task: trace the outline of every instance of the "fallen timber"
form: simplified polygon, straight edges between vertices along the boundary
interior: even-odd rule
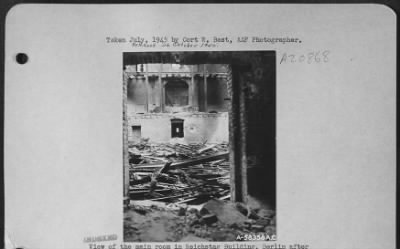
[[[129,196],[132,201],[141,200],[148,200],[167,203],[176,203],[194,205],[203,203],[213,198],[220,198],[229,195],[229,154],[227,144],[214,144],[208,145],[204,144],[194,145],[172,144],[148,144],[147,143],[134,145],[130,150],[130,163],[129,171],[130,179]]]
[[[173,162],[170,166],[171,169],[184,167],[191,166],[203,163],[224,159],[228,159],[229,155],[229,152],[223,152],[221,153],[217,153],[212,155],[199,157],[198,158],[186,160],[178,162]],[[135,165],[130,167],[130,172],[133,172],[138,171],[142,172],[147,169],[149,169],[149,171],[153,171],[158,168],[161,168],[165,166],[165,164],[141,164],[139,165]]]
[[[250,199],[247,204],[231,202],[230,170],[231,166],[228,156],[229,144],[191,144],[187,145],[173,144],[144,143],[131,145],[129,171],[129,185],[128,198],[124,199],[124,239],[129,237],[131,241],[149,241],[150,235],[154,234],[159,239],[157,231],[165,231],[168,236],[161,241],[234,241],[236,236],[228,237],[232,234],[263,234],[267,236],[274,236],[276,223],[274,210],[270,210],[256,199]],[[182,239],[178,236],[187,236]],[[156,230],[151,228],[156,226]]]

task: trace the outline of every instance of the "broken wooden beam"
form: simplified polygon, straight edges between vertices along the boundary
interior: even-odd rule
[[[204,152],[213,148],[217,146],[217,144],[214,144],[207,146],[198,150],[197,151],[198,154],[202,154]]]
[[[186,160],[178,162],[173,162],[170,166],[170,168],[177,168],[190,166],[199,164],[212,161],[229,158],[228,157],[230,152],[221,152],[223,153],[219,153],[207,156],[204,156],[188,160]],[[144,164],[140,165],[136,165],[134,166],[129,170],[134,171],[140,169],[155,168],[153,169],[160,168],[161,168],[165,166],[165,164]]]

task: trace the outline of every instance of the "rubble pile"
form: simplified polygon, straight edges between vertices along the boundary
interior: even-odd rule
[[[197,204],[203,203],[213,198],[229,199],[229,177],[228,144],[224,143],[218,144],[191,144],[187,145],[178,143],[174,144],[165,143],[151,144],[146,142],[129,145],[130,181],[129,196],[131,200],[147,200],[178,203]]]
[[[229,148],[227,143],[215,144],[188,144],[150,143],[146,140],[139,143],[129,145],[130,178],[129,195],[125,204],[124,221],[124,241],[128,242],[187,241],[227,241],[250,240],[272,240],[276,234],[275,227],[275,212],[254,198],[248,195],[247,204],[230,202],[230,181]]]
[[[201,143],[184,144],[178,143],[173,144],[169,143],[150,143],[144,139],[141,143],[131,143],[128,150],[130,158],[130,162],[132,165],[143,164],[148,164],[164,162],[166,158],[175,161],[177,161],[196,158],[200,156],[205,156],[214,154],[218,152],[228,152],[228,144],[226,143],[213,144]]]
[[[125,213],[124,220],[124,240],[128,242],[171,241],[229,241],[252,240],[273,240],[276,233],[275,216],[275,212],[271,210],[259,208],[254,208],[243,204],[213,199],[200,206],[194,206],[183,204],[169,204],[161,205],[160,202],[144,201],[138,201],[133,203]]]

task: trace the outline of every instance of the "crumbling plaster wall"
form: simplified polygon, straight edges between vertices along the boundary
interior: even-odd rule
[[[182,78],[181,80],[187,83],[189,87],[189,106],[180,109],[187,111],[196,111],[207,112],[211,111],[224,112],[228,111],[228,95],[226,87],[226,80],[211,78],[207,79],[207,89],[208,87],[207,96],[204,92],[204,79],[200,77],[195,77],[192,85],[191,78]],[[163,86],[169,81],[165,78],[160,82],[158,78],[154,77],[150,77],[148,80],[149,84],[146,86],[145,78],[128,79],[128,89],[127,96],[128,114],[133,115],[139,113],[144,113],[148,112],[155,113],[160,113],[164,93],[162,92]],[[173,108],[167,107],[166,105],[164,112],[172,112]],[[207,98],[207,109],[205,106],[205,98]]]
[[[147,104],[148,106],[149,112],[161,112],[161,100],[162,88],[160,84],[156,78],[149,78],[148,82],[150,83],[146,87],[146,82],[144,78],[139,78],[137,79],[128,79],[128,91],[127,95],[128,99],[127,103],[128,105],[128,114],[143,113],[147,113]]]
[[[211,114],[205,113],[194,113],[166,114],[151,114],[133,115],[129,116],[129,128],[128,130],[129,140],[132,140],[132,126],[139,125],[141,126],[141,138],[149,138],[150,142],[169,142],[171,139],[171,119],[176,118],[184,119],[184,136],[183,140],[187,143],[207,142],[211,143],[228,142],[229,138],[228,119],[228,113],[223,113]]]

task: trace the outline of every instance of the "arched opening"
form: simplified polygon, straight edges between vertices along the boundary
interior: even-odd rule
[[[171,80],[166,83],[165,88],[165,104],[166,106],[175,107],[180,107],[189,105],[189,88],[188,84],[184,81],[180,80]]]

